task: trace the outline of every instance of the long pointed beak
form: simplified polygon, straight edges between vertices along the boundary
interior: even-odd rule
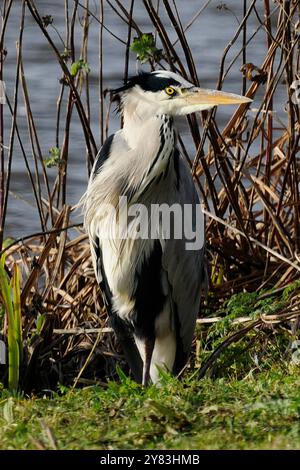
[[[248,103],[253,102],[250,98],[243,96],[231,93],[227,93],[222,91],[212,90],[197,88],[191,90],[187,90],[182,94],[186,102],[191,105],[206,105],[210,107],[216,106],[221,104],[224,105],[228,105]]]

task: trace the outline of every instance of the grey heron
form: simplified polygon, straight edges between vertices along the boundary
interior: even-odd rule
[[[198,88],[177,74],[167,71],[160,70],[149,73],[143,73],[128,80],[125,85],[114,91],[120,95],[123,127],[105,141],[96,159],[87,189],[85,203],[85,226],[89,235],[92,259],[96,276],[101,288],[112,324],[136,381],[145,384],[159,382],[159,368],[165,368],[176,375],[187,362],[193,338],[197,316],[199,312],[201,288],[205,282],[206,263],[205,258],[204,223],[197,227],[199,211],[199,198],[188,166],[179,153],[173,117],[209,109],[220,104],[239,104],[252,101],[245,97],[225,92]],[[190,232],[183,230],[178,237],[176,224],[180,220],[184,224],[191,222]],[[171,227],[163,225],[161,206],[170,208],[168,222]],[[188,247],[188,243],[197,232],[201,232],[201,243],[195,244],[194,248]],[[129,215],[120,233],[122,207],[126,205]],[[141,222],[149,222],[150,217],[152,226],[141,234]],[[186,208],[192,208],[187,219],[183,213]],[[182,208],[183,212],[176,212],[175,207]]]

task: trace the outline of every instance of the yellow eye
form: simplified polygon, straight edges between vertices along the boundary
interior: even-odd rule
[[[175,93],[175,89],[171,87],[166,87],[165,90],[166,93],[170,96],[174,95]]]

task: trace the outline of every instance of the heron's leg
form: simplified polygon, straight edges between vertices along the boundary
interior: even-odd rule
[[[144,350],[145,352],[144,356],[143,375],[143,386],[147,386],[149,384],[150,376],[150,369],[152,357],[155,341],[155,337],[151,338],[146,338],[144,341]]]
[[[172,372],[175,360],[177,347],[176,342],[176,336],[174,331],[170,330],[168,333],[163,336],[157,336],[156,338],[155,345],[152,356],[150,371],[150,375],[151,379],[154,384],[159,384],[160,378],[160,373],[159,369],[163,369]]]

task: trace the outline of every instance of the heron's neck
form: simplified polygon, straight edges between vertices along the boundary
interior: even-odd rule
[[[151,186],[149,182],[156,180],[161,174],[166,172],[170,167],[169,163],[173,156],[176,140],[173,124],[173,119],[169,116],[161,114],[155,114],[155,109],[147,103],[132,99],[123,106],[124,125],[122,135],[132,152],[132,159],[127,169],[128,179],[135,188],[139,188],[139,191],[143,192],[145,188]]]
[[[123,126],[124,135],[130,148],[136,149],[139,147],[148,148],[150,153],[154,154],[158,150],[161,138],[161,129],[162,125],[168,126],[168,127],[173,134],[173,119],[167,115],[157,114],[155,109],[152,104],[131,97],[130,101],[123,102],[123,108],[124,128]]]

